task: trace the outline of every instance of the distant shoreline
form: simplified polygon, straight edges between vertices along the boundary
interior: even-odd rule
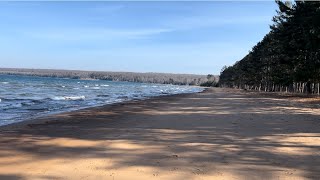
[[[114,72],[94,71],[72,70],[45,69],[35,69],[13,68],[0,68],[0,74],[11,75],[25,75],[29,76],[52,77],[66,78],[77,79],[94,79],[114,81],[123,81],[132,82],[149,83],[168,84],[179,85],[200,85],[208,81],[207,75],[182,74],[162,73],[148,73],[126,72]],[[218,82],[218,76],[213,76],[214,80]]]

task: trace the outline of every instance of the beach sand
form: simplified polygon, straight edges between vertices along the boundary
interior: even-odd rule
[[[138,180],[161,179],[169,180],[174,179],[247,179],[320,179],[320,114],[319,101],[310,99],[252,93],[237,90],[213,88],[200,93],[153,98],[148,100],[134,101],[64,113],[0,128],[0,179],[83,179]]]

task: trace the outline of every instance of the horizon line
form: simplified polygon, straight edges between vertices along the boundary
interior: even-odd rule
[[[186,73],[182,73],[164,72],[147,72],[129,71],[120,71],[102,70],[90,70],[72,69],[65,69],[47,68],[24,68],[6,67],[0,67],[0,74],[3,69],[19,70],[46,70],[63,71],[74,71],[91,72],[104,72],[121,73],[126,73],[149,74],[166,74],[183,75],[193,75],[206,76],[210,74],[198,74]],[[209,75],[220,76],[217,74],[211,74]]]

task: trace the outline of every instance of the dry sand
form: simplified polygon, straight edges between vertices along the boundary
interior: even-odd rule
[[[135,102],[121,103],[116,105],[93,108],[53,116],[0,128],[0,179],[108,179],[112,180],[127,179],[131,180],[158,179],[211,179],[320,179],[320,112],[319,103],[308,103],[298,98],[275,96],[262,96],[258,94],[224,89],[210,89],[203,93],[154,98],[149,100]]]

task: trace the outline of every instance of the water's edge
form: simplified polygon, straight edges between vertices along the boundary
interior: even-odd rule
[[[35,119],[41,117],[67,112],[69,112],[94,107],[112,104],[119,102],[121,103],[133,100],[146,99],[153,97],[200,92],[204,90],[204,88],[195,86],[178,86],[167,84],[135,83],[125,82],[97,81],[79,80],[56,78],[30,77],[24,76],[0,76],[0,126],[11,124],[29,119]]]
[[[182,98],[182,97],[194,94],[203,93],[209,88],[203,88],[203,90],[198,92],[183,93],[154,96],[147,97],[142,99],[131,99],[119,102],[116,102],[108,104],[94,106],[88,107],[83,107],[79,109],[59,112],[53,112],[50,114],[44,114],[36,117],[32,117],[26,118],[24,120],[11,123],[10,124],[0,125],[0,131],[7,130],[13,128],[17,128],[32,124],[38,124],[51,121],[54,120],[60,120],[56,118],[59,115],[69,114],[73,114],[84,111],[88,111],[100,108],[102,108],[105,110],[111,109],[109,108],[114,107],[121,105],[125,105],[133,103],[138,103],[144,101],[149,101],[167,98],[174,97],[178,97]]]

